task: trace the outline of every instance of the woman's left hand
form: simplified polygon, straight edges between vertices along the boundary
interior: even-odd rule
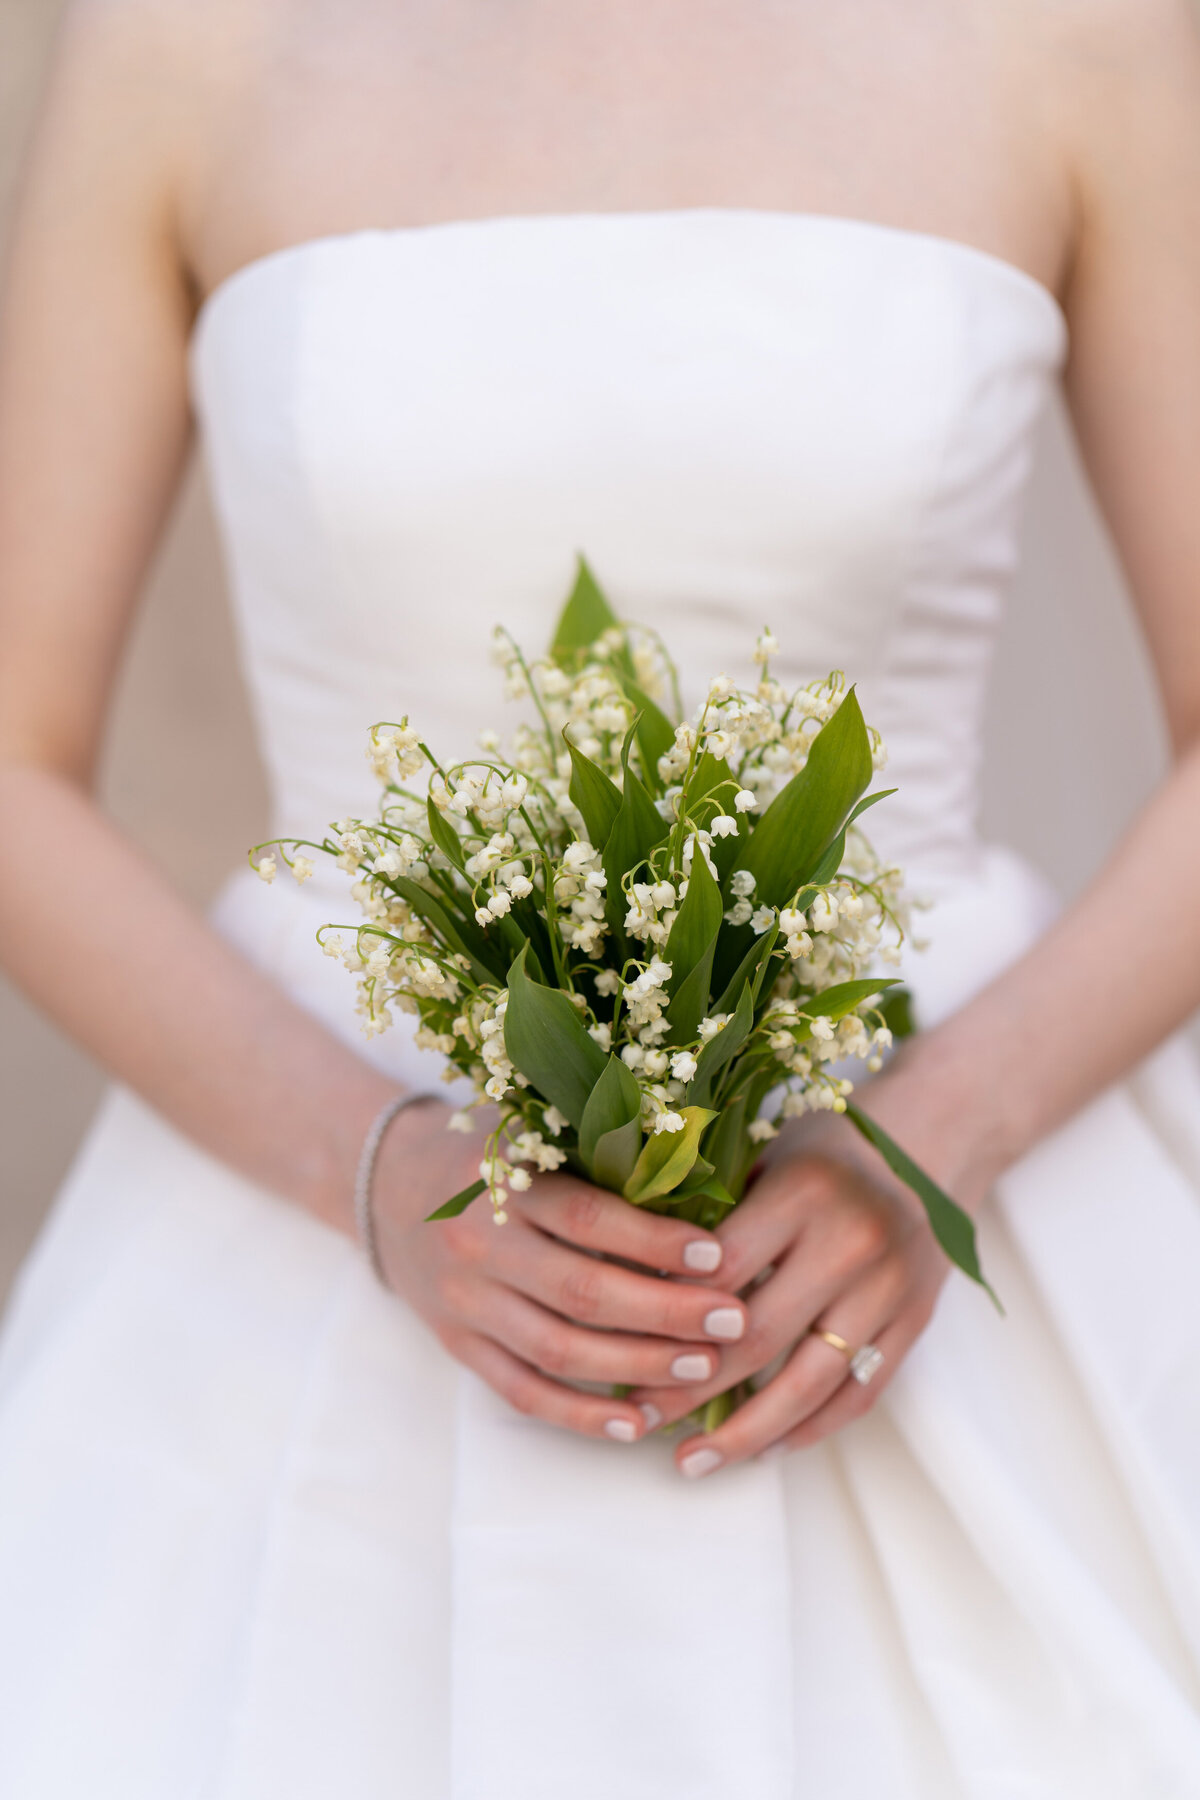
[[[676,1422],[709,1398],[765,1370],[782,1356],[787,1359],[747,1402],[710,1434],[686,1438],[675,1453],[680,1473],[694,1478],[768,1450],[806,1447],[864,1414],[878,1397],[929,1320],[949,1264],[935,1241],[920,1202],[896,1180],[845,1119],[819,1114],[803,1121],[785,1153],[780,1144],[746,1197],[717,1232],[724,1250],[720,1276],[722,1287],[747,1294],[747,1333],[722,1358],[719,1381],[694,1389],[637,1389],[630,1399],[660,1411],[664,1423]],[[813,1332],[833,1332],[854,1349],[872,1343],[883,1355],[883,1363],[866,1386],[851,1375],[848,1355]]]

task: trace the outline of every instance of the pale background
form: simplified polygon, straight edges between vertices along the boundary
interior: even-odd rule
[[[1077,890],[1098,864],[1163,766],[1163,733],[1129,603],[1059,417],[1049,419],[1028,517],[1026,559],[1000,650],[990,720],[984,826],[988,835],[1011,843],[1041,866],[1065,895]],[[219,560],[201,484],[191,481],[149,587],[116,705],[104,766],[104,796],[119,819],[157,856],[186,894],[201,905],[262,830],[264,789],[239,679]],[[103,1090],[100,1072],[0,980],[0,1297],[31,1240]],[[4,223],[60,0],[0,0],[0,235]]]

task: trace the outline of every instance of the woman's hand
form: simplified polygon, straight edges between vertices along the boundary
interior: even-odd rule
[[[696,1405],[763,1371],[780,1357],[787,1359],[753,1397],[711,1434],[684,1440],[675,1457],[682,1473],[693,1478],[767,1450],[806,1447],[865,1413],[877,1398],[928,1321],[949,1265],[935,1242],[919,1202],[886,1169],[845,1120],[822,1114],[805,1120],[790,1148],[770,1161],[752,1190],[716,1234],[723,1248],[722,1283],[738,1291],[748,1290],[748,1328],[740,1343],[724,1357],[719,1376],[684,1394],[643,1387],[632,1398],[660,1410],[666,1423],[681,1418]],[[873,1343],[883,1353],[884,1363],[867,1386],[851,1377],[847,1355],[812,1332],[828,1329],[854,1348]]]
[[[542,1176],[506,1201],[507,1222],[498,1228],[483,1197],[455,1220],[426,1224],[426,1215],[476,1177],[484,1140],[481,1130],[468,1139],[446,1131],[449,1108],[434,1100],[402,1111],[385,1137],[376,1175],[375,1216],[380,1255],[389,1283],[421,1316],[448,1350],[518,1410],[582,1433],[631,1443],[660,1422],[659,1400],[618,1400],[576,1390],[575,1382],[645,1387],[670,1398],[677,1416],[690,1411],[698,1384],[729,1385],[722,1348],[743,1336],[745,1305],[716,1280],[724,1252],[714,1235],[680,1221],[655,1216],[571,1176]]]

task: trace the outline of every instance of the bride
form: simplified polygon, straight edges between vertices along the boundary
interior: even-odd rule
[[[0,1790],[7,1800],[851,1800],[1139,1800],[1200,1794],[1200,1083],[1174,1032],[1200,1002],[1200,341],[1200,52],[1185,0],[863,2],[849,9],[727,0],[375,6],[366,0],[77,0],[68,10],[10,260],[0,374],[0,947],[26,991],[110,1068],[117,1083],[21,1279],[0,1353]],[[582,549],[619,606],[681,649],[686,700],[715,669],[741,667],[768,620],[791,681],[845,667],[889,744],[896,797],[874,836],[932,904],[908,972],[923,1030],[864,1092],[864,1104],[977,1218],[1005,1320],[947,1267],[908,1198],[838,1118],[810,1117],[777,1144],[749,1200],[716,1234],[640,1212],[571,1178],[540,1177],[496,1232],[479,1206],[439,1227],[420,1220],[473,1175],[480,1144],[451,1133],[436,1063],[400,1031],[367,1046],[314,930],[347,912],[343,888],[232,878],[208,923],[193,917],[93,803],[89,782],[135,596],[188,454],[196,418],[214,485],[279,832],[303,834],[369,804],[366,726],[410,710],[429,739],[461,755],[498,713],[485,647],[495,621],[539,649]],[[1057,920],[1034,876],[973,833],[980,713],[1036,417],[1060,368],[1081,446],[1139,604],[1177,754],[1173,771],[1088,894]],[[367,1135],[401,1094],[417,1095],[384,1128],[370,1196],[385,1288],[355,1240],[353,1195]],[[662,1434],[703,1399],[763,1370],[758,1396],[710,1435]],[[871,1342],[884,1360],[864,1386],[844,1353]]]

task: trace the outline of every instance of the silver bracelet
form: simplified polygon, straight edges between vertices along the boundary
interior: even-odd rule
[[[410,1092],[398,1096],[386,1103],[369,1126],[359,1157],[355,1178],[353,1202],[356,1233],[360,1245],[379,1283],[387,1289],[388,1284],[380,1256],[373,1209],[373,1180],[376,1161],[385,1132],[398,1114],[412,1104],[434,1097],[425,1092]]]

